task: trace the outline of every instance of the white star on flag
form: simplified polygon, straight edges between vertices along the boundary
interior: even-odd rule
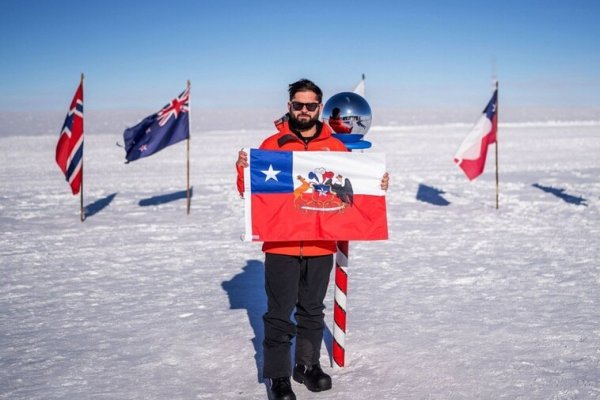
[[[265,182],[271,179],[278,181],[277,176],[281,171],[279,170],[274,170],[272,166],[272,164],[270,164],[268,170],[261,170],[261,172],[265,174]]]
[[[324,189],[321,188],[316,191],[319,193],[319,196],[326,196],[329,192]]]

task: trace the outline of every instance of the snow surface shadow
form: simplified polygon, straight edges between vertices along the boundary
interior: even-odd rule
[[[332,332],[326,322],[323,334],[323,340],[325,344],[328,354],[329,359],[330,367],[334,367],[333,352],[333,336]]]
[[[417,193],[416,198],[418,200],[438,206],[447,206],[451,203],[441,196],[441,195],[446,193],[444,191],[424,184],[419,184]]]
[[[145,199],[139,200],[139,206],[152,206],[159,205],[178,200],[187,198],[187,189],[182,191],[174,192],[173,193],[155,196]],[[190,198],[193,197],[193,187],[190,187]]]
[[[262,317],[266,311],[267,307],[267,301],[264,286],[264,265],[262,261],[254,260],[248,260],[246,266],[243,267],[243,272],[237,274],[231,280],[222,282],[221,286],[228,294],[231,309],[246,309],[249,321],[255,336],[252,340],[255,352],[255,360],[257,371],[257,378],[259,383],[263,382],[262,375],[263,358],[262,345],[264,337],[264,330]]]
[[[99,199],[92,203],[91,203],[84,207],[84,220],[94,215],[106,207],[111,203],[118,193],[119,192],[115,192],[103,198]]]
[[[262,372],[263,362],[263,354],[262,343],[264,339],[264,327],[262,318],[267,309],[267,300],[264,287],[264,262],[257,260],[248,260],[246,266],[243,267],[243,272],[239,273],[228,281],[223,281],[221,285],[228,295],[230,304],[230,309],[246,309],[249,322],[254,332],[255,337],[252,340],[255,352],[255,360],[257,371],[257,377],[258,383],[263,382]],[[328,353],[331,365],[333,365],[333,336],[331,331],[326,324],[324,331],[324,340]],[[293,355],[294,350],[295,339],[291,350]]]
[[[552,194],[566,202],[570,204],[580,205],[587,206],[586,199],[580,196],[578,197],[565,193],[565,189],[561,188],[556,188],[549,186],[545,186],[535,183],[531,185],[541,190]]]

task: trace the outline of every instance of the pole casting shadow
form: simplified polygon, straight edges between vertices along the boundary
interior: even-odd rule
[[[109,195],[103,198],[99,199],[92,203],[91,203],[84,207],[84,220],[94,215],[109,205],[117,195],[117,192],[114,193]]]
[[[187,198],[187,190],[182,190],[184,191],[180,191],[168,194],[161,195],[155,196],[145,199],[140,200],[139,203],[140,206],[152,206],[159,205],[178,200]],[[190,187],[190,198],[193,197],[193,187]]]
[[[419,184],[418,190],[417,192],[416,199],[424,202],[439,206],[447,206],[451,203],[441,196],[441,195],[446,193],[442,190],[440,190],[433,187],[422,184]]]
[[[254,338],[251,340],[255,351],[255,362],[257,370],[257,379],[258,383],[263,382],[262,372],[263,366],[263,352],[262,343],[264,339],[263,315],[267,312],[267,300],[264,287],[264,266],[263,262],[256,260],[248,260],[246,266],[243,267],[243,272],[239,273],[229,280],[222,282],[221,286],[228,296],[230,304],[230,309],[245,309],[247,314],[250,325],[254,332]],[[325,326],[324,333],[324,339],[331,363],[332,361],[332,334],[329,327]],[[293,355],[294,347],[291,350]]]
[[[545,186],[535,183],[531,185],[541,190],[552,194],[566,202],[570,204],[580,205],[587,206],[585,198],[581,197],[577,197],[566,193],[564,188],[554,188],[550,186]]]

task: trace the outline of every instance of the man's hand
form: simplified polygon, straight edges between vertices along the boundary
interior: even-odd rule
[[[238,158],[236,162],[236,166],[239,167],[245,168],[248,167],[248,156],[246,152],[242,150],[241,149],[238,153]]]
[[[389,174],[387,171],[383,176],[381,182],[381,189],[385,191],[387,191],[387,190],[389,186]]]

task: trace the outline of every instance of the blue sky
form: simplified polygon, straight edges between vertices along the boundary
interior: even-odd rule
[[[232,1],[65,1],[3,0],[0,15],[0,111],[63,110],[68,106],[82,71],[85,75],[85,103],[87,109],[158,109],[183,89],[188,78],[192,83],[192,105],[209,108],[246,107],[270,107],[285,103],[287,84],[305,76],[323,87],[326,96],[354,87],[363,72],[367,77],[367,96],[373,106],[410,108],[464,106],[484,107],[490,93],[493,70],[500,80],[501,104],[509,103],[514,107],[600,107],[600,2],[594,1],[413,1]]]

